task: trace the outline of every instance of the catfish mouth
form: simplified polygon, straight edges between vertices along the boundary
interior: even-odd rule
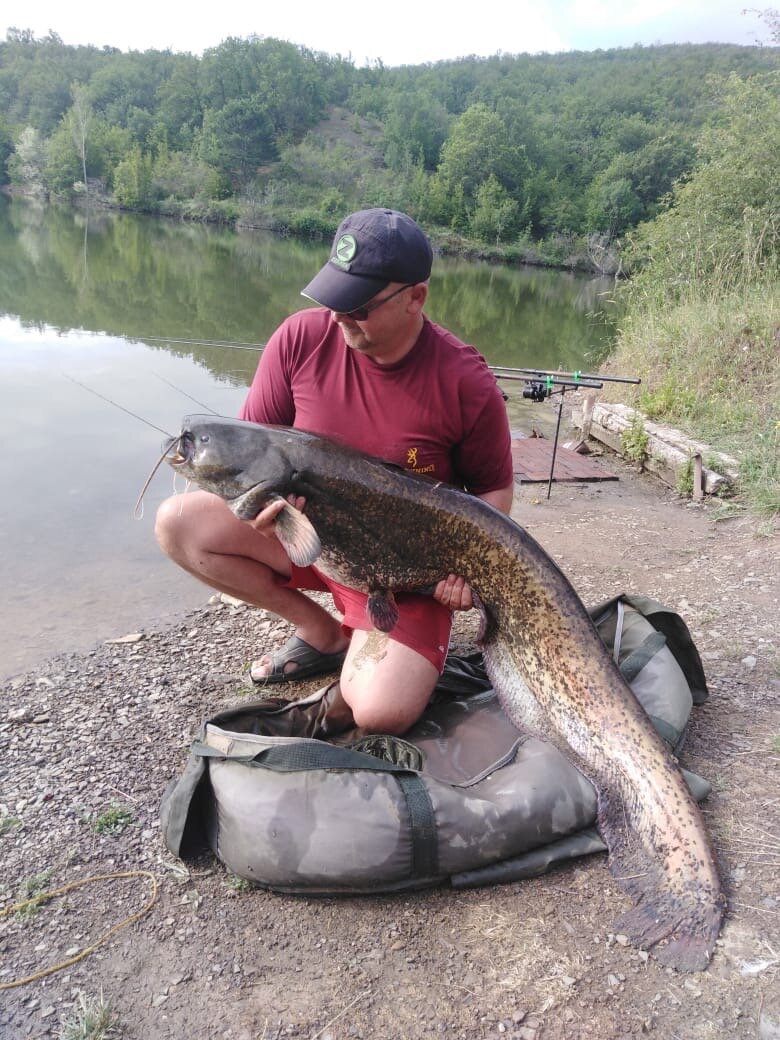
[[[183,431],[178,435],[170,438],[163,442],[163,457],[169,464],[175,468],[191,461],[194,453],[194,439],[189,431]]]

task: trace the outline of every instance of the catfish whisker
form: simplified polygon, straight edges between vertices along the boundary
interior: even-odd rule
[[[144,484],[134,507],[134,518],[139,520],[143,518],[143,498],[152,480],[160,466],[166,458],[172,446],[180,440],[179,436],[166,435],[170,438],[164,445],[162,454],[159,457]]]

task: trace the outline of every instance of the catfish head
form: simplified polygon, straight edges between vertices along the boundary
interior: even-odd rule
[[[296,487],[298,469],[294,457],[307,435],[281,427],[263,426],[234,419],[208,415],[194,415],[183,418],[179,435],[166,448],[165,459],[177,473],[181,473],[201,488],[222,498],[239,519],[252,520],[268,503],[300,492]],[[287,503],[276,519],[276,532],[294,563],[306,567],[320,555],[319,537],[303,513]]]

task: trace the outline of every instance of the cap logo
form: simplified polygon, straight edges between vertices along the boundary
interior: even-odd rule
[[[350,234],[344,234],[339,238],[330,261],[348,271],[351,262],[354,258],[358,250],[356,239]]]

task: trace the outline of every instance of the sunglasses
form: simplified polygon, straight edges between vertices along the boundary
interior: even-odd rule
[[[348,318],[358,321],[365,321],[371,313],[407,289],[413,287],[414,283],[410,283],[400,287],[387,296],[379,300],[365,305],[348,312],[343,312]]]

